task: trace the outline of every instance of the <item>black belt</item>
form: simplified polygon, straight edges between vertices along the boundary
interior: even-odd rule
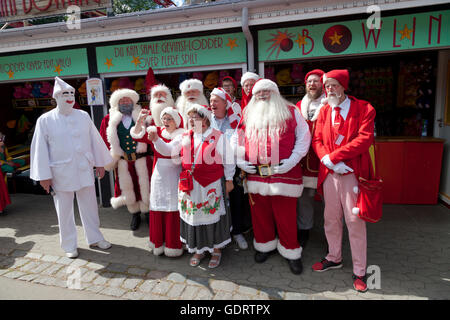
[[[125,154],[125,156],[121,156],[121,159],[123,159],[127,161],[135,161],[141,158],[151,155],[149,152],[144,152],[146,153],[135,153]]]

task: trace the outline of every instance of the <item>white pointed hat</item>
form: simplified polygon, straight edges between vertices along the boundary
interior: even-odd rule
[[[64,91],[71,90],[75,91],[75,89],[71,86],[58,77],[56,75],[55,79],[55,83],[54,85],[52,97],[55,98],[57,94],[62,92]]]

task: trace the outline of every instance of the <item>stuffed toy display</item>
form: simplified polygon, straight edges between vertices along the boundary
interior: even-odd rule
[[[204,81],[204,86],[209,89],[213,89],[218,86],[219,78],[219,73],[216,71],[215,71],[208,74],[207,75]]]
[[[284,86],[288,85],[292,83],[292,81],[289,68],[285,68],[281,70],[276,74],[276,81],[279,86]]]
[[[47,81],[44,81],[41,83],[42,85],[40,90],[43,98],[50,98],[52,96],[53,90],[53,85],[49,84],[51,83]]]

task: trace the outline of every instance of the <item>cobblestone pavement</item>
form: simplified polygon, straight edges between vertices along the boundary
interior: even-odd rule
[[[273,254],[264,264],[256,264],[253,259],[254,252],[252,246],[247,250],[239,250],[234,242],[224,250],[220,267],[213,269],[207,268],[208,257],[196,268],[188,266],[190,255],[185,252],[183,256],[175,259],[151,254],[148,249],[148,228],[144,221],[136,232],[128,230],[131,216],[123,209],[100,208],[101,229],[106,239],[114,245],[107,251],[90,249],[86,243],[78,214],[76,214],[79,249],[79,259],[67,259],[60,247],[56,214],[50,196],[23,194],[12,194],[13,204],[7,207],[7,214],[0,217],[0,277],[57,287],[83,291],[123,299],[165,299],[210,300],[215,299],[244,300],[298,300],[331,299],[335,300],[376,299],[450,299],[450,210],[442,205],[426,206],[409,206],[385,205],[383,220],[375,224],[367,224],[368,234],[368,265],[380,267],[380,289],[372,289],[365,293],[357,293],[352,286],[352,265],[347,233],[344,234],[343,249],[344,268],[323,273],[312,273],[311,266],[323,257],[326,249],[321,217],[317,215],[309,242],[303,252],[304,272],[300,275],[292,275],[286,261],[278,254]],[[251,244],[252,236],[251,232],[245,236]]]

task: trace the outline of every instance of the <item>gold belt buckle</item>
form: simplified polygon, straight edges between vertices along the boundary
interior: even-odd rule
[[[132,161],[136,161],[137,157],[136,159],[136,153],[131,153],[131,157]]]
[[[263,164],[265,165],[259,165],[258,168],[259,175],[262,177],[271,176],[273,174],[271,166],[267,164]]]

